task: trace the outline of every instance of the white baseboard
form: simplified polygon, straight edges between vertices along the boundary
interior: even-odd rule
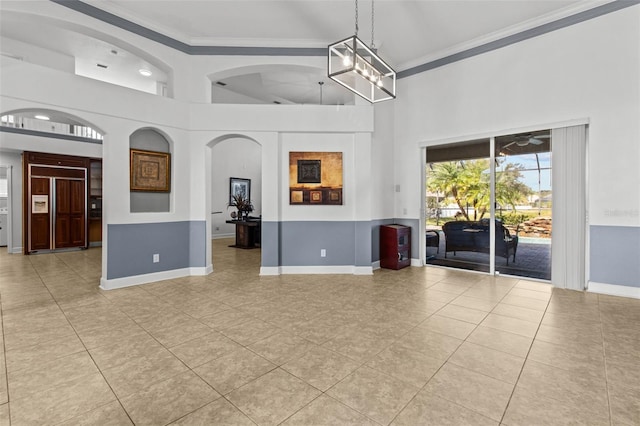
[[[627,297],[640,299],[640,287],[634,287],[600,283],[589,281],[587,292],[611,295],[616,296]]]
[[[235,233],[230,233],[228,234],[212,234],[212,240],[221,239],[233,238],[235,237]]]
[[[375,270],[379,269],[381,268],[380,263],[380,261],[376,261],[372,263],[372,269]]]
[[[23,247],[13,247],[11,251],[12,254],[22,254],[23,252]]]
[[[101,278],[100,283],[100,288],[103,290],[110,290],[159,281],[178,278],[193,275],[203,275],[206,268],[185,268],[173,270],[132,276],[113,279],[109,279]],[[192,270],[197,270],[202,269],[203,273],[192,274]]]
[[[279,275],[281,274],[280,267],[261,267],[260,270],[260,275],[263,276],[270,276]]]
[[[293,274],[342,274],[365,275],[369,275],[373,274],[373,268],[368,266],[360,267],[349,265],[342,265],[338,266],[292,266],[270,267],[261,267],[260,274],[265,276],[270,275]]]
[[[411,260],[410,266],[419,267],[420,267],[424,266],[423,262],[419,259],[413,258]]]

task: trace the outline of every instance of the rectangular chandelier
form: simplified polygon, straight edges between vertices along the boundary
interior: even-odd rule
[[[360,96],[372,103],[396,98],[396,72],[388,65],[371,49],[355,35],[348,38],[329,45],[328,50],[328,77]]]

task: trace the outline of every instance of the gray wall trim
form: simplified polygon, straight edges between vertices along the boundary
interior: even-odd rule
[[[190,55],[269,56],[326,56],[327,48],[296,48],[262,47],[210,46],[192,46],[90,5],[79,0],[49,0],[53,2],[120,28]],[[640,0],[616,0],[570,16],[491,42],[439,59],[398,72],[397,77],[399,79],[407,77],[504,47],[560,29],[567,27],[632,6],[640,4]]]
[[[589,280],[593,282],[640,288],[640,227],[618,226],[602,226],[590,225],[590,273]]]
[[[0,126],[0,132],[4,132],[11,133],[33,136],[50,138],[83,142],[102,145],[102,140],[93,139],[89,138],[81,137],[69,134],[53,133],[34,130],[4,126]]]
[[[280,266],[280,260],[281,256],[280,251],[280,222],[276,222],[262,221],[261,226],[261,262],[263,267],[275,267]]]
[[[527,30],[454,54],[420,65],[398,72],[397,77],[399,79],[404,78],[440,67],[508,46],[545,34],[580,23],[592,19],[635,5],[640,4],[640,0],[617,0],[610,3],[595,7],[591,9]]]
[[[206,265],[206,235],[205,228],[207,224],[203,221],[183,221],[177,222],[130,224],[107,224],[107,230],[108,234],[107,279],[113,279],[192,267],[202,267]],[[160,254],[160,263],[153,263],[153,254]]]
[[[326,56],[327,52],[327,48],[297,48],[263,47],[219,46],[192,46],[128,20],[78,0],[49,0],[55,3],[99,20],[148,39],[190,55],[224,55],[234,56],[238,55],[247,56]]]

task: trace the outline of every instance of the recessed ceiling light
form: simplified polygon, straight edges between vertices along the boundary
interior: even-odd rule
[[[147,77],[151,76],[152,74],[152,72],[150,70],[146,69],[139,69],[139,73],[144,76]]]
[[[38,114],[34,116],[36,119],[48,121],[49,119],[50,121],[50,117],[45,115],[39,114]]]

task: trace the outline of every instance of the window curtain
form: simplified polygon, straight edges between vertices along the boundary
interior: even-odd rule
[[[552,214],[553,220],[552,243],[552,273],[551,280],[554,287],[576,290],[584,290],[586,286],[585,266],[586,250],[586,125],[552,129],[552,177],[553,199]]]

